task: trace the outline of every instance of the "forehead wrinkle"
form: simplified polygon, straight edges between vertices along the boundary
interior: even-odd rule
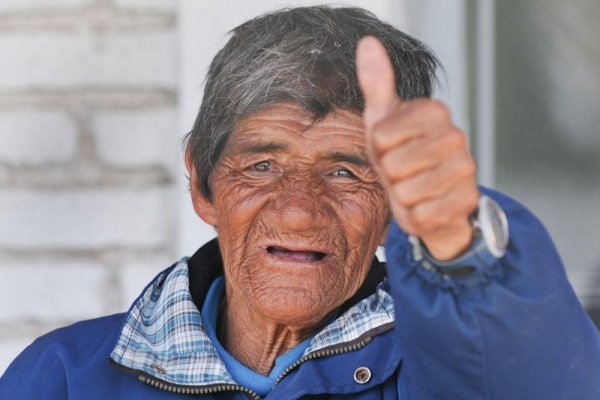
[[[289,124],[291,123],[298,126],[297,130],[305,129],[311,126],[315,121],[315,119],[311,113],[294,105],[289,105],[284,103],[272,107],[266,108],[255,113],[240,121],[240,125],[252,125],[257,124],[261,127],[261,122],[266,122],[271,125],[276,125],[277,121],[285,122]]]
[[[341,108],[335,109],[326,115],[320,116],[316,116],[310,111],[305,109],[294,103],[282,102],[260,110],[248,116],[239,123],[242,125],[253,122],[258,122],[262,121],[266,122],[281,121],[298,125],[298,130],[307,130],[316,127],[322,126],[327,127],[342,128],[364,132],[364,128],[362,120],[362,115],[352,110]]]
[[[349,162],[358,166],[363,167],[370,165],[366,153],[366,147],[361,138],[354,133],[345,130],[335,131],[328,130],[318,130],[309,132],[290,130],[284,135],[271,134],[267,132],[263,135],[255,131],[249,131],[241,132],[233,137],[229,145],[229,151],[233,154],[256,154],[265,153],[288,152],[294,149],[299,150],[306,156],[315,151],[322,158],[337,161]],[[327,146],[323,140],[328,141],[327,136],[336,136],[332,146]],[[301,138],[298,141],[294,137]]]
[[[353,140],[364,141],[364,135],[365,131],[362,122],[362,118],[358,119],[351,118],[349,116],[339,113],[328,114],[325,118],[315,121],[309,125],[303,130],[298,133],[305,134],[303,135],[314,133],[320,136],[322,135],[327,136],[334,134],[338,136],[346,136]],[[354,117],[353,113],[351,116]]]
[[[284,117],[278,117],[276,118],[257,118],[248,120],[243,124],[245,129],[240,130],[243,132],[250,130],[259,130],[270,129],[274,130],[278,129],[288,131],[303,131],[308,129],[312,126],[310,121],[305,122],[293,119],[289,119]]]
[[[345,110],[337,110],[317,120],[310,118],[306,114],[292,106],[285,105],[263,110],[249,117],[241,122],[231,135],[229,142],[230,149],[235,153],[252,153],[284,151],[300,146],[307,150],[304,146],[308,145],[316,150],[322,150],[329,159],[349,162],[361,166],[367,165],[364,144],[364,130],[361,116]],[[334,136],[336,142],[332,148],[328,146],[313,146],[316,140],[317,144],[328,136]],[[343,141],[351,145],[352,149],[344,148]]]
[[[263,142],[267,140],[270,135],[277,135],[281,133],[295,134],[305,132],[308,126],[296,120],[292,120],[281,117],[269,119],[265,118],[255,118],[244,121],[238,128],[233,131],[230,140],[242,144],[246,142]]]

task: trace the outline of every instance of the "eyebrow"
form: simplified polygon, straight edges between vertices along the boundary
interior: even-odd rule
[[[343,162],[347,162],[356,165],[360,167],[368,167],[370,164],[366,158],[362,156],[356,154],[337,152],[335,152],[328,155],[328,158],[335,161]]]
[[[258,154],[268,152],[273,152],[278,151],[285,150],[289,147],[286,144],[273,142],[269,142],[267,143],[261,143],[251,144],[246,146],[242,146],[238,153],[247,154]]]
[[[286,150],[290,147],[284,143],[269,142],[265,143],[256,143],[243,146],[239,149],[238,153],[243,154],[258,154]],[[336,152],[332,152],[327,155],[326,158],[338,162],[347,162],[355,165],[359,167],[369,167],[370,163],[365,156],[359,155],[354,153]]]

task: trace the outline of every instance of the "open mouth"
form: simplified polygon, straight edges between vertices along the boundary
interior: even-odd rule
[[[322,252],[317,251],[303,250],[292,250],[284,247],[276,246],[268,246],[267,249],[268,253],[284,259],[296,261],[306,261],[310,262],[319,261],[326,257],[327,254]]]

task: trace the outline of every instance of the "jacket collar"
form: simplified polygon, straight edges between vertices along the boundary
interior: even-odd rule
[[[157,276],[146,288],[130,309],[127,315],[117,343],[110,356],[111,360],[125,368],[142,372],[159,380],[178,385],[203,386],[235,383],[210,340],[202,323],[199,310],[202,306],[206,294],[214,278],[222,274],[221,260],[217,241],[213,240],[203,247],[190,259],[184,258]],[[381,333],[392,325],[394,318],[393,300],[387,291],[380,287],[370,287],[379,279],[377,269],[381,269],[378,262],[357,295],[371,291],[369,296],[355,302],[356,296],[343,305],[340,316],[320,331],[313,339],[302,357],[306,357],[320,350],[353,342],[365,337]]]

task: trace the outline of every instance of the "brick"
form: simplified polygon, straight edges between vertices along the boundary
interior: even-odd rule
[[[132,167],[139,166],[160,165],[173,170],[177,162],[183,160],[178,145],[180,141],[175,110],[171,109],[153,110],[126,112],[104,112],[97,115],[94,120],[94,128],[97,152],[101,161],[110,165]]]
[[[3,56],[0,65],[0,89],[35,88],[69,88],[79,86],[145,85],[174,88],[176,81],[175,63],[176,59],[176,44],[174,32],[170,31],[155,32],[134,31],[130,32],[105,32],[100,35],[95,35],[91,32],[85,32],[74,35],[67,32],[39,32],[25,33],[11,32],[0,35],[0,52]]]
[[[77,132],[76,127],[72,120],[62,113],[50,111],[12,111],[0,113],[0,162],[15,164],[39,164],[51,162],[59,162],[68,160],[74,156],[77,144]]]
[[[117,270],[119,285],[121,289],[121,298],[120,310],[126,310],[141,293],[145,287],[149,284],[156,275],[174,263],[177,259],[164,255],[162,256],[141,258],[134,261],[122,263]]]
[[[0,302],[3,306],[0,321],[4,323],[23,320],[38,323],[50,321],[74,321],[102,315],[111,296],[108,276],[108,270],[104,265],[87,262],[71,262],[65,263],[52,262],[21,263],[0,267],[0,273],[3,277],[0,281]]]
[[[27,10],[32,10],[38,8],[43,8],[45,9],[57,7],[68,7],[85,6],[93,3],[93,0],[19,0],[2,0],[0,3],[0,12],[5,12]]]
[[[167,11],[174,12],[177,7],[177,0],[113,0],[113,2],[117,7],[122,8],[131,8],[147,10]]]
[[[17,249],[40,248],[56,248],[67,249],[138,246],[139,247],[164,246],[169,239],[168,222],[171,218],[168,201],[168,192],[164,189],[79,189],[70,189],[61,191],[25,190],[13,190],[5,189],[0,192],[0,246]]]

